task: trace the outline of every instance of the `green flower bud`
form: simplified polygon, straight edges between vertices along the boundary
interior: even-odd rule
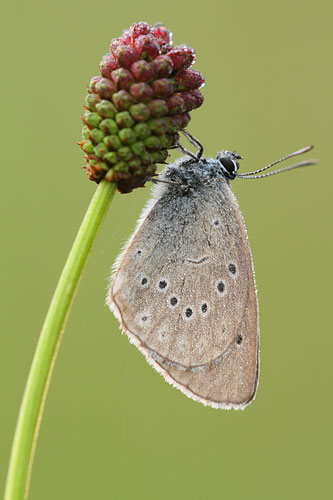
[[[144,143],[146,147],[149,151],[156,151],[160,149],[160,142],[158,137],[154,136],[150,136],[144,140]]]
[[[150,136],[151,134],[151,130],[149,126],[145,123],[139,123],[134,126],[134,130],[138,138],[143,139],[144,139]]]
[[[125,161],[120,161],[122,162],[118,162],[114,167],[114,170],[120,172],[128,172],[129,170],[129,168]]]
[[[120,159],[120,160],[127,161],[133,158],[133,153],[130,148],[131,147],[125,146],[123,147],[122,147],[117,150],[117,154]]]
[[[104,139],[104,143],[106,147],[110,150],[118,150],[122,145],[118,135],[109,135],[111,136],[106,136]]]
[[[89,140],[85,140],[82,146],[83,151],[84,151],[89,154],[93,154],[94,152],[94,147],[93,143]]]
[[[94,112],[86,112],[83,117],[85,121],[90,128],[97,128],[101,122],[102,120],[98,113]]]
[[[113,165],[115,165],[119,160],[116,152],[112,151],[113,152],[109,152],[104,155],[104,160]]]
[[[124,128],[119,131],[119,137],[122,143],[125,144],[133,144],[136,140],[136,136],[132,128]]]
[[[146,151],[146,149],[145,145],[143,141],[138,141],[130,146],[131,148],[131,149],[135,155],[139,156],[143,155]]]
[[[100,115],[104,118],[114,118],[117,112],[117,109],[110,101],[102,99],[97,105],[96,103],[96,109]]]
[[[127,163],[130,169],[135,172],[135,171],[141,167],[141,162],[139,158],[134,158],[130,160]]]
[[[122,128],[130,128],[134,125],[134,121],[128,111],[124,111],[119,113],[115,117],[117,125]]]
[[[154,164],[152,164],[148,166],[145,171],[147,177],[148,176],[154,175],[157,169],[157,166]]]
[[[104,137],[104,133],[99,129],[95,128],[90,131],[90,137],[92,141],[96,144],[97,144],[103,141]]]
[[[106,154],[108,152],[107,148],[104,143],[99,143],[98,145],[94,147],[94,152],[97,157],[103,159],[105,153]]]
[[[86,126],[85,125],[82,129],[82,135],[84,139],[89,139],[90,135],[90,129]]]
[[[148,120],[150,116],[150,112],[147,106],[143,103],[139,103],[134,105],[130,107],[130,113],[135,120],[141,122],[147,121]]]
[[[148,166],[153,163],[153,158],[151,153],[146,152],[140,156],[142,164],[142,165],[147,166]]]
[[[100,129],[104,132],[105,135],[110,135],[117,134],[118,132],[118,127],[115,121],[111,119],[106,119],[102,121],[100,125]]]
[[[152,156],[154,164],[155,163],[159,163],[163,162],[167,159],[168,155],[168,152],[165,150],[162,150],[158,151],[152,152]]]
[[[166,135],[159,136],[160,145],[161,149],[167,149],[172,146],[175,142],[176,139],[174,135],[172,134],[164,134]]]
[[[109,170],[109,166],[104,162],[99,161],[96,165],[97,167],[98,165],[98,169],[101,170],[107,171]]]
[[[100,102],[101,99],[99,95],[97,94],[88,94],[85,99],[85,104],[87,108],[91,111],[96,111],[96,104]]]
[[[166,119],[162,118],[156,118],[149,121],[148,124],[152,132],[158,135],[160,135],[164,134],[168,131]]]
[[[124,90],[120,90],[120,91],[114,94],[113,93],[112,99],[118,111],[122,111],[127,110],[130,108],[133,103],[133,99],[130,94],[126,91]]]

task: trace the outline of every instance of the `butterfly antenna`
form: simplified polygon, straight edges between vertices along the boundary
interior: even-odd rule
[[[296,169],[297,168],[316,165],[319,162],[316,160],[308,160],[310,161],[306,161],[298,163],[294,165],[276,170],[275,171],[260,175],[254,175],[242,176],[239,178],[244,179],[256,179],[263,178],[280,173]]]
[[[291,158],[305,153],[313,149],[313,145],[309,145],[288,155],[283,157],[260,169],[255,171],[235,175],[239,178],[246,178],[250,179],[267,177],[279,173],[291,170],[298,168],[307,166],[311,166],[316,164],[319,162],[316,160],[310,160],[298,163],[294,165],[288,167],[282,168],[272,172],[262,175],[255,175],[262,172],[281,162]]]

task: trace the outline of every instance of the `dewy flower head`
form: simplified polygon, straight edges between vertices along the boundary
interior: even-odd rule
[[[168,149],[174,146],[179,138],[178,132],[186,127],[190,120],[189,112],[202,105],[203,97],[199,90],[205,81],[201,73],[190,68],[195,61],[195,53],[193,49],[185,45],[173,47],[170,32],[162,25],[151,26],[143,21],[133,25],[118,38],[111,40],[109,53],[103,57],[99,67],[101,75],[93,77],[89,84],[85,104],[83,139],[79,144],[84,152],[87,163],[85,167],[89,178],[98,183],[104,178],[110,182],[116,182],[119,191],[125,193],[143,185],[148,177],[155,175],[157,163],[164,163],[168,155]]]

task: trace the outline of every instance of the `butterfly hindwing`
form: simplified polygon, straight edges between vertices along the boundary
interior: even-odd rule
[[[258,318],[256,293],[251,255],[245,228],[236,199],[226,181],[220,181],[220,188],[206,186],[200,196],[172,196],[166,191],[145,214],[142,221],[120,257],[108,296],[109,305],[120,320],[123,330],[144,354],[149,362],[170,382],[187,395],[210,406],[225,408],[242,408],[254,398],[258,377]]]

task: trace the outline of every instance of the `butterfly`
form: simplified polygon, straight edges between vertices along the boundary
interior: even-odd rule
[[[284,160],[309,151],[312,146],[301,149],[259,170],[243,174],[238,173],[240,156],[236,152],[224,151],[209,159],[202,158],[202,145],[186,131],[187,138],[199,148],[196,155],[182,148],[187,155],[164,169],[156,180],[153,195],[139,218],[136,229],[116,262],[106,302],[120,322],[122,329],[145,356],[147,360],[167,381],[189,397],[211,407],[225,409],[243,409],[255,398],[259,373],[259,326],[257,297],[253,265],[246,229],[237,200],[229,185],[233,178],[259,178],[303,166],[313,165],[315,161],[311,160],[261,175],[263,171]]]

